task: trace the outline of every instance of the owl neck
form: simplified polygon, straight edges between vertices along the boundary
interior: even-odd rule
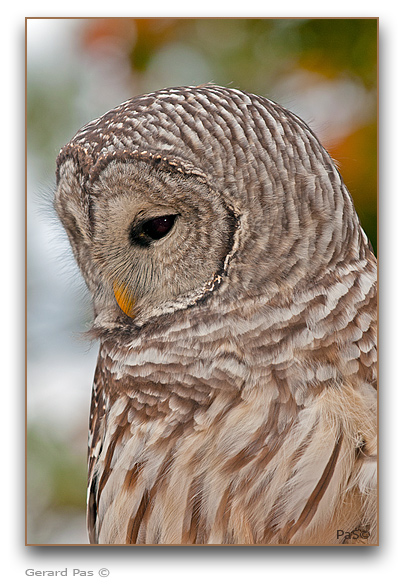
[[[376,283],[376,262],[371,258],[342,267],[312,285],[282,291],[272,297],[266,294],[240,299],[225,297],[227,284],[203,303],[156,318],[139,327],[132,325],[101,334],[101,356],[111,379],[120,383],[105,383],[106,388],[116,387],[136,403],[142,412],[149,411],[150,415],[166,416],[169,423],[185,422],[192,417],[197,409],[210,407],[215,400],[225,408],[227,403],[244,398],[255,377],[258,363],[265,373],[265,384],[284,371],[288,371],[289,386],[284,388],[293,400],[299,400],[296,395],[307,390],[308,381],[302,377],[301,363],[305,362],[306,356],[318,351],[315,366],[321,368],[326,361],[330,381],[335,382],[344,372],[344,361],[339,359],[345,346],[348,352],[357,339],[357,327],[352,327],[359,305],[368,303],[369,323],[375,319]],[[357,370],[350,369],[345,375],[357,374]],[[284,385],[277,378],[276,387]],[[323,346],[330,348],[324,353]]]

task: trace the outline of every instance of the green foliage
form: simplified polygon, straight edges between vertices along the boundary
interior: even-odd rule
[[[78,451],[75,445],[67,441],[62,435],[58,436],[57,430],[43,424],[29,425],[27,433],[27,484],[28,534],[30,543],[40,543],[40,539],[46,538],[47,530],[51,529],[52,517],[62,511],[72,514],[78,513],[85,518],[86,498],[86,467],[85,434],[83,437],[82,452]]]
[[[84,447],[82,453],[77,453],[71,444],[66,443],[62,438],[58,438],[50,428],[46,429],[42,426],[31,425],[27,431],[28,483],[38,492],[47,492],[47,504],[51,506],[64,506],[82,508],[85,504],[86,480],[86,455]]]

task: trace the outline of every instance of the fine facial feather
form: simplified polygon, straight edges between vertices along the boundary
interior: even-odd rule
[[[95,319],[92,334],[100,338],[100,352],[95,378],[90,422],[88,520],[91,543],[150,544],[303,544],[374,543],[377,539],[376,512],[376,262],[337,169],[306,125],[294,115],[268,100],[236,90],[207,86],[169,89],[130,100],[81,129],[59,155],[56,207],[70,238],[72,248],[94,300]],[[141,232],[148,220],[174,216],[163,236]],[[351,541],[348,534],[358,529],[371,537]]]

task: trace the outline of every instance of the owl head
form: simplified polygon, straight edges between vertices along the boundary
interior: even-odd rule
[[[168,89],[131,99],[82,128],[60,152],[57,163],[56,209],[67,232],[77,261],[93,298],[96,321],[105,327],[125,323],[141,324],[156,316],[197,305],[213,297],[217,302],[278,294],[286,298],[298,288],[324,277],[343,262],[358,261],[367,253],[367,240],[360,227],[350,196],[329,156],[302,120],[267,99],[237,90],[209,85]]]

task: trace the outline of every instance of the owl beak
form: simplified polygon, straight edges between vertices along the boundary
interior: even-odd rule
[[[122,284],[116,281],[114,281],[113,285],[114,295],[117,302],[119,306],[124,313],[131,318],[133,318],[135,314],[134,308],[135,304],[135,297],[125,284]]]

